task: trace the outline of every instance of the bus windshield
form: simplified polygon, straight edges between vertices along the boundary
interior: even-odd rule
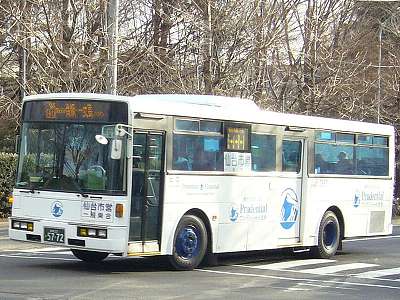
[[[95,134],[101,134],[103,124],[94,123],[50,122],[24,122],[22,127],[21,142],[16,187],[34,190],[47,190],[84,193],[85,192],[106,193],[125,193],[124,176],[124,159],[114,160],[110,158],[111,143],[104,145],[95,141]]]

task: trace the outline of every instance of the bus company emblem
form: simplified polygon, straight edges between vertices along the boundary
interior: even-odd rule
[[[60,217],[63,213],[63,206],[61,202],[57,201],[55,203],[54,201],[51,207],[51,212],[54,217]]]
[[[233,222],[237,221],[238,217],[239,217],[239,213],[237,208],[233,206],[232,205],[230,212],[230,220]]]
[[[265,220],[267,217],[268,208],[266,202],[259,202],[261,201],[253,202],[245,201],[240,203],[240,205],[237,204],[232,206],[229,212],[229,218],[232,222],[236,222],[238,219],[243,220]]]
[[[283,199],[283,204],[281,210],[281,223],[280,221],[281,226],[285,229],[290,229],[296,222],[299,212],[299,202],[296,193],[293,189],[289,188],[282,193],[281,199]]]
[[[356,191],[354,197],[353,207],[354,206],[356,208],[360,205],[361,199],[361,195],[359,191]]]

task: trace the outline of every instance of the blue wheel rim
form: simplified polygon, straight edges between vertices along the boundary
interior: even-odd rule
[[[325,225],[323,237],[324,245],[327,249],[332,248],[335,244],[337,239],[338,233],[336,224],[333,222],[329,222],[326,226]]]
[[[175,248],[176,246],[176,253],[181,257],[185,259],[190,259],[197,256],[200,252],[201,238],[199,230],[195,226],[191,225],[187,225],[180,230],[177,236],[176,243]]]

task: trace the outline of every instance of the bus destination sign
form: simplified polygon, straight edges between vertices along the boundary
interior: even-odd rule
[[[228,127],[226,132],[227,138],[227,150],[246,151],[248,150],[249,143],[248,135],[249,137],[249,129],[245,127]]]
[[[52,119],[53,120],[59,119],[68,120],[88,120],[92,121],[96,120],[104,120],[105,116],[105,109],[104,105],[100,102],[65,102],[63,103],[59,101],[45,101],[42,106],[44,118],[48,120]]]
[[[127,123],[127,104],[120,102],[96,101],[58,100],[47,100],[45,101],[38,101],[26,102],[24,109],[24,121],[56,121],[79,122],[118,122]]]

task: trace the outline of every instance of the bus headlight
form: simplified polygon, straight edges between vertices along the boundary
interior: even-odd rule
[[[21,221],[13,220],[12,223],[12,229],[22,230],[27,231],[33,231],[34,227],[33,222]]]
[[[77,235],[81,237],[85,237],[96,238],[106,239],[107,237],[107,231],[106,229],[102,229],[86,227],[78,227],[77,230]]]
[[[107,238],[107,231],[104,229],[100,229],[99,228],[98,233],[99,238]]]
[[[88,230],[88,236],[91,237],[96,237],[96,229],[90,228]]]

